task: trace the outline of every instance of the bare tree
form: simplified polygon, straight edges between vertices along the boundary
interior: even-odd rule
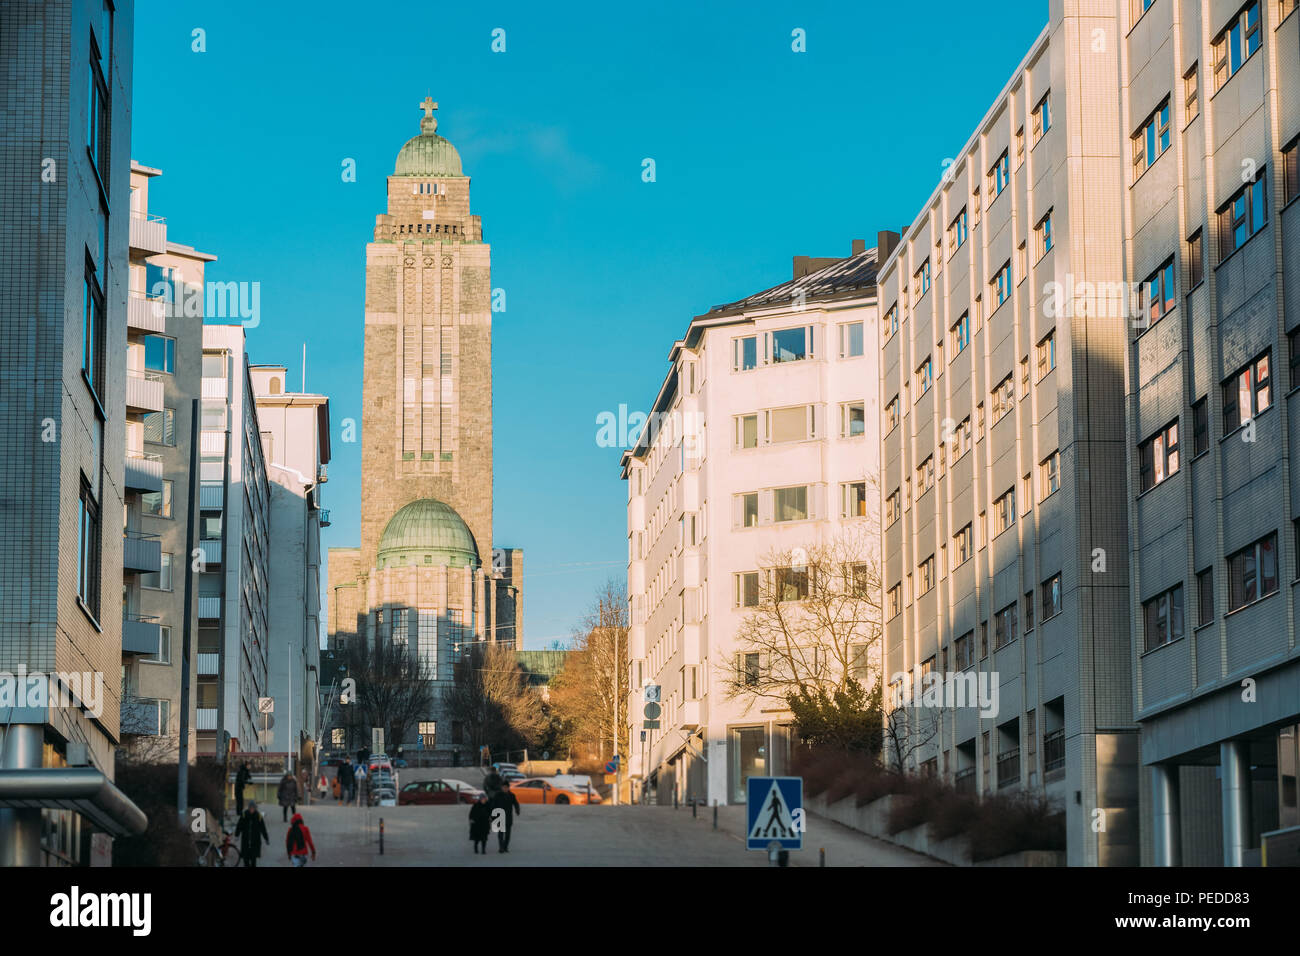
[[[563,671],[552,680],[550,687],[551,704],[571,743],[592,742],[602,757],[616,752],[626,754],[628,745],[626,710],[629,691],[628,642],[628,606],[625,586],[610,579],[597,592],[593,604],[574,637]]]
[[[512,647],[494,642],[478,642],[470,645],[455,667],[455,682],[443,695],[443,703],[448,714],[462,725],[465,734],[476,749],[487,745],[494,753],[534,745],[547,728],[548,720],[541,698],[531,687]]]
[[[349,741],[369,741],[372,728],[384,728],[386,740],[396,744],[405,742],[409,733],[431,713],[434,700],[431,667],[427,662],[412,654],[406,645],[381,641],[373,644],[363,638],[349,642],[340,654],[346,676],[355,680],[356,698],[340,708],[336,725],[345,728]]]
[[[896,698],[891,701],[883,722],[883,730],[885,757],[889,765],[899,770],[909,770],[915,754],[929,744],[939,732],[939,711],[914,703],[902,703]]]
[[[728,698],[789,701],[792,696],[834,695],[845,691],[853,682],[870,687],[879,681],[881,618],[880,560],[872,531],[866,521],[831,540],[767,553],[762,558],[763,569],[739,581],[741,605],[750,608],[736,633],[737,657],[724,685]]]

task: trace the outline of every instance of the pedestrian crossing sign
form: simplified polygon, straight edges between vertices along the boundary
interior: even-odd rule
[[[774,841],[783,849],[803,849],[804,817],[801,777],[748,777],[747,782],[747,824],[746,845],[748,850],[768,850]]]

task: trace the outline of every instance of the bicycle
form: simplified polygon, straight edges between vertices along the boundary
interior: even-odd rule
[[[218,844],[213,844],[210,839],[203,838],[196,841],[198,849],[197,865],[201,867],[238,867],[240,860],[240,852],[233,840],[231,834],[222,829],[222,841]]]

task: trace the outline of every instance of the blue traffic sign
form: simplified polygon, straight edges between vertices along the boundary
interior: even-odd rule
[[[805,817],[802,799],[802,777],[748,777],[747,782],[747,823],[746,846],[748,850],[766,850],[775,842],[783,849],[802,849]]]
[[[612,760],[608,761],[605,765],[605,772],[611,774],[618,772],[619,760],[618,755],[615,755]]]

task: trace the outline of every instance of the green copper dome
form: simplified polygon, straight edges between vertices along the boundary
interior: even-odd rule
[[[414,566],[478,567],[480,563],[476,543],[470,530],[459,514],[449,506],[435,499],[425,498],[410,502],[399,510],[388,523],[381,537],[377,556],[379,568]]]
[[[438,106],[429,97],[420,105],[426,112],[420,123],[421,134],[406,142],[399,152],[395,165],[394,175],[417,177],[458,177],[463,175],[460,156],[450,142],[436,134],[437,122],[432,113]]]

